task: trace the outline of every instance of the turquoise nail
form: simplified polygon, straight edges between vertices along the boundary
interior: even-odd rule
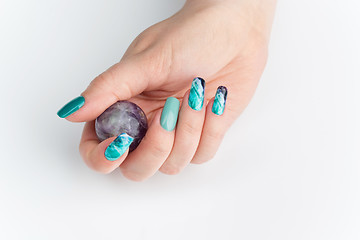
[[[172,131],[175,127],[177,122],[178,115],[180,104],[179,100],[173,97],[169,97],[166,101],[161,115],[160,123],[163,128],[168,131]]]
[[[224,111],[227,97],[227,92],[228,94],[227,88],[223,86],[219,86],[216,93],[212,108],[212,112],[218,115],[222,115]]]
[[[78,110],[84,105],[85,101],[84,97],[82,96],[80,96],[72,100],[62,107],[57,113],[57,115],[61,118],[65,118],[67,117]]]
[[[192,83],[188,101],[189,106],[193,109],[198,111],[202,109],[203,104],[204,100],[204,97],[205,81],[201,78],[198,77],[194,79]]]
[[[105,151],[105,155],[106,159],[110,161],[114,161],[116,160],[124,154],[131,144],[133,142],[134,138],[125,133],[122,133],[107,147]]]

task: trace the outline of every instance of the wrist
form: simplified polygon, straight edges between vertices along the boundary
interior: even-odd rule
[[[259,33],[261,33],[268,37],[270,34],[277,0],[186,0],[184,8],[195,11],[211,8],[220,11],[224,11],[228,18],[232,18],[240,23],[245,23],[248,27],[252,28]]]

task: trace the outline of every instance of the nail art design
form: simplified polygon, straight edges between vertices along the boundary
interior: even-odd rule
[[[78,110],[83,106],[85,102],[85,98],[82,96],[80,96],[72,100],[62,107],[57,113],[57,115],[61,118],[65,118],[67,117]]]
[[[216,93],[212,108],[212,112],[218,115],[222,115],[224,111],[227,97],[227,88],[223,86],[219,86]]]
[[[198,111],[202,109],[203,104],[204,100],[204,95],[205,83],[204,79],[198,77],[194,79],[192,83],[188,101],[189,106],[193,109]]]
[[[107,147],[105,151],[105,155],[106,159],[110,161],[114,161],[121,157],[124,154],[131,144],[133,142],[134,138],[125,133],[122,133]]]
[[[179,100],[173,97],[169,97],[166,101],[161,115],[160,123],[163,128],[168,131],[172,131],[175,127],[177,122],[180,104]]]

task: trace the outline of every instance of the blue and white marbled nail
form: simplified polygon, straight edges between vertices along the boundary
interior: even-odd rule
[[[203,78],[198,77],[194,79],[192,83],[189,96],[188,103],[191,108],[197,111],[199,111],[201,110],[203,105],[204,99],[205,82]]]
[[[225,107],[227,96],[227,92],[228,94],[227,88],[223,86],[219,86],[217,89],[215,97],[212,108],[212,112],[218,115],[222,115],[225,109]]]
[[[122,133],[107,147],[105,151],[105,155],[106,159],[110,161],[114,161],[121,157],[124,154],[131,144],[133,142],[134,138],[125,133]]]

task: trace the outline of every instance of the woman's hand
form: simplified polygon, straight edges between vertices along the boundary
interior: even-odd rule
[[[267,48],[275,4],[273,0],[193,0],[188,2],[177,14],[147,29],[134,40],[119,63],[116,64],[94,79],[79,99],[63,109],[60,115],[73,122],[86,122],[80,145],[80,153],[89,167],[106,174],[119,167],[127,178],[138,181],[143,180],[153,175],[157,170],[169,174],[177,174],[189,163],[204,163],[214,156],[227,130],[248,104],[253,95],[264,68],[267,57]],[[104,153],[115,137],[99,142],[94,129],[94,120],[107,108],[118,100],[129,100],[139,105],[145,112],[150,124],[147,134],[138,147],[129,155],[127,150],[121,157],[114,161],[107,160]],[[177,125],[174,130],[160,122],[161,114],[166,99],[171,96],[177,98],[181,103]],[[206,80],[203,108],[201,105],[201,83],[198,98],[190,97],[196,102],[188,103],[190,87],[194,78],[199,76]],[[220,104],[215,114],[212,109],[215,94],[219,86],[224,86],[229,90],[224,113]],[[196,79],[195,85],[201,81]]]

